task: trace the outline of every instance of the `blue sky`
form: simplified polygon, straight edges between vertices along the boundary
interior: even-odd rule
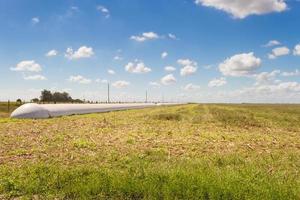
[[[14,0],[0,0],[0,100],[21,98],[27,100],[39,95],[40,90],[47,89],[54,91],[68,91],[73,97],[94,100],[106,100],[106,81],[111,84],[112,100],[143,100],[147,89],[150,100],[212,102],[281,102],[300,103],[300,2],[279,0],[247,0],[243,1],[213,0],[91,0],[84,1],[74,0],[53,0],[49,1],[31,0],[24,1]]]

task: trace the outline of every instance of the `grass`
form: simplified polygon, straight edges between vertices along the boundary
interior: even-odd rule
[[[8,107],[8,102],[0,102],[0,118],[9,117],[11,112],[16,109],[16,108],[20,106],[18,103],[14,102],[10,102],[9,106]]]
[[[300,105],[250,105],[190,104],[190,105],[155,108],[65,117],[42,120],[14,120],[6,118],[0,118],[0,198],[39,199],[300,199]]]

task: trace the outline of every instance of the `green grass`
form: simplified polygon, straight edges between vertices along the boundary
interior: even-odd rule
[[[6,118],[0,119],[0,198],[41,199],[300,199],[300,105],[242,105],[192,104],[190,105],[165,107],[65,117],[42,120],[14,120]]]
[[[14,102],[10,102],[10,104],[8,107],[8,102],[0,102],[0,118],[9,117],[10,113],[18,107],[21,106],[18,103]]]

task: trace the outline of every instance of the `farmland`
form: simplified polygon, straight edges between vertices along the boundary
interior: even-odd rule
[[[237,105],[215,104],[191,104],[187,105],[155,108],[63,117],[44,120],[22,120],[10,119],[5,115],[1,115],[0,123],[0,198],[73,199],[232,199],[300,199],[300,105],[254,105],[243,104]]]
[[[10,102],[8,107],[8,102],[0,102],[0,118],[9,117],[10,113],[15,109],[20,106],[20,104],[15,102]]]

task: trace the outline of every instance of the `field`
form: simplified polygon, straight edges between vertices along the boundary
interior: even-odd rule
[[[300,199],[300,105],[257,105],[189,104],[189,105],[166,107],[64,117],[44,120],[20,120],[5,118],[0,118],[0,198],[37,199]]]
[[[7,117],[9,117],[10,113],[15,109],[21,105],[15,102],[10,102],[10,103],[8,108],[8,102],[0,102],[0,118]]]

